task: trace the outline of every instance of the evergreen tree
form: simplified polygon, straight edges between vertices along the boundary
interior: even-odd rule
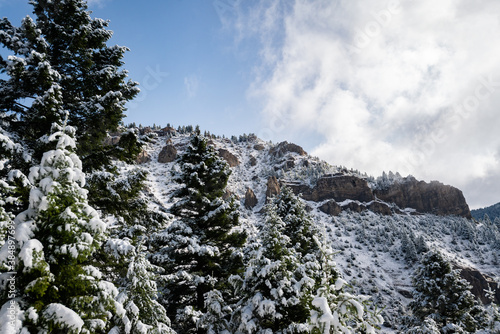
[[[0,71],[8,76],[7,80],[0,80],[0,115],[7,125],[6,130],[19,135],[25,147],[34,149],[35,158],[39,159],[46,149],[38,147],[42,143],[37,139],[49,133],[52,123],[61,119],[60,110],[69,110],[68,124],[77,128],[78,146],[76,150],[78,155],[82,157],[84,170],[93,170],[109,164],[114,149],[103,145],[106,132],[116,130],[124,115],[125,103],[133,98],[138,92],[137,84],[130,81],[126,82],[127,71],[120,70],[124,53],[129,49],[125,47],[105,45],[112,35],[112,31],[107,30],[108,22],[104,20],[91,18],[84,0],[34,0],[29,2],[33,5],[34,20],[28,16],[22,21],[21,26],[15,28],[7,18],[0,19],[0,44],[12,53],[7,58],[0,55]],[[60,99],[50,101],[48,97],[56,91],[60,92]],[[40,108],[39,99],[44,100],[44,108]]]
[[[209,310],[205,304],[206,294],[214,290],[218,290],[225,303],[231,303],[231,290],[228,283],[228,277],[239,272],[242,267],[240,250],[246,239],[245,233],[237,231],[239,220],[234,200],[227,201],[222,199],[230,172],[227,163],[217,156],[215,149],[207,144],[207,140],[198,134],[193,135],[187,151],[178,160],[182,170],[174,178],[181,185],[174,195],[178,200],[170,211],[178,217],[164,232],[158,234],[155,241],[158,252],[152,256],[152,262],[164,268],[166,273],[162,300],[172,321],[175,330],[185,333],[196,331],[204,332],[210,325],[196,320]]]
[[[418,257],[413,233],[410,233],[410,237],[406,232],[402,231],[401,244],[401,250],[404,255],[404,258],[407,263],[411,265],[418,261]]]
[[[451,264],[437,251],[430,251],[421,258],[421,264],[416,270],[413,279],[415,289],[413,293],[414,300],[410,303],[410,307],[417,322],[421,322],[428,318],[433,319],[442,332],[446,332],[447,328],[461,329],[470,332],[474,331],[480,328],[484,325],[484,309],[480,307],[470,290],[470,286],[466,280],[460,277],[460,271],[452,269]]]
[[[29,160],[29,156],[22,146],[14,140],[9,133],[5,131],[0,126],[0,247],[4,243],[8,234],[13,234],[15,230],[12,230],[13,222],[16,213],[22,211],[22,198],[27,197],[28,193],[24,186],[28,181],[26,176],[21,172],[13,168],[16,159],[22,161]]]
[[[406,334],[439,334],[441,333],[436,323],[432,318],[428,317],[426,317],[421,325],[412,327],[404,332]]]
[[[282,220],[286,222],[286,233],[290,239],[291,244],[302,258],[306,257],[311,254],[316,255],[319,253],[319,247],[317,243],[313,242],[314,238],[319,236],[321,233],[306,210],[304,205],[289,187],[283,187],[280,193],[274,201],[276,205],[276,213]]]
[[[118,267],[114,274],[117,275],[116,283],[120,292],[116,299],[124,305],[127,314],[122,321],[121,331],[116,333],[124,332],[134,334],[169,334],[174,333],[170,326],[170,320],[167,315],[164,307],[157,301],[158,295],[156,280],[157,276],[154,272],[158,270],[146,258],[146,253],[144,247],[140,244],[136,246],[133,245],[125,239],[109,239],[104,248],[111,258],[125,267]]]
[[[323,240],[323,235],[306,212],[304,206],[288,187],[284,187],[281,193],[267,206],[267,219],[255,241],[251,244],[250,259],[246,265],[247,269],[244,275],[232,276],[231,281],[241,299],[234,308],[232,320],[233,331],[239,333],[263,333],[267,331],[275,333],[336,333],[340,331],[346,333],[354,333],[359,331],[372,332],[381,321],[377,314],[369,311],[367,298],[345,291],[345,281],[341,279],[332,259],[333,251]]]
[[[308,333],[308,319],[310,315],[308,300],[312,293],[314,281],[305,280],[301,283],[296,275],[300,264],[300,257],[292,245],[291,239],[285,234],[286,224],[278,215],[276,205],[268,205],[267,219],[258,239],[252,244],[251,258],[247,264],[245,273],[241,276],[232,276],[231,281],[237,289],[237,294],[242,296],[240,302],[236,305],[232,320],[232,325],[236,333]]]
[[[32,333],[104,333],[109,331],[112,326],[111,315],[120,317],[124,315],[122,306],[114,300],[118,292],[112,283],[101,279],[101,273],[97,268],[89,264],[88,260],[106,238],[105,232],[106,226],[97,213],[87,202],[87,192],[83,187],[85,180],[81,162],[75,152],[74,129],[70,127],[62,128],[54,124],[52,134],[46,138],[46,144],[56,146],[43,155],[40,165],[30,169],[29,180],[31,187],[29,208],[15,217],[14,251],[9,239],[0,252],[0,261],[9,268],[1,274],[2,288],[1,302],[4,306],[13,302],[19,310],[17,316],[22,327]],[[8,289],[6,285],[13,271],[18,272],[15,276],[15,293]],[[7,325],[5,317],[0,323]],[[13,262],[9,261],[15,253]]]

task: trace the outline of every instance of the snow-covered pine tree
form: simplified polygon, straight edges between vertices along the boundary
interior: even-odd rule
[[[461,330],[469,332],[473,332],[478,329],[483,328],[485,319],[484,308],[480,306],[471,292],[469,283],[464,279],[460,277],[460,270],[453,269],[449,261],[437,250],[431,250],[422,256],[421,263],[414,273],[413,282],[414,286],[413,297],[413,301],[409,304],[418,325],[427,318],[432,319],[436,324],[442,333],[448,329]]]
[[[140,243],[134,246],[125,239],[109,239],[103,248],[108,254],[110,258],[121,264],[125,264],[125,268],[119,268],[113,273],[117,276],[115,282],[120,292],[117,299],[120,303],[124,305],[127,314],[122,320],[121,326],[116,330],[116,334],[122,333],[131,334],[171,334],[175,332],[170,328],[170,320],[167,315],[164,307],[157,301],[158,295],[156,280],[158,276],[154,273],[158,269],[150,263],[146,258],[146,254],[145,247]]]
[[[319,236],[321,232],[312,220],[310,216],[307,212],[304,205],[289,187],[282,187],[280,192],[273,202],[276,204],[276,214],[286,223],[286,235],[290,238],[291,244],[296,250],[301,257],[306,257],[309,255],[317,255],[319,251],[319,247],[317,243],[314,242],[314,238]]]
[[[205,298],[215,295],[206,293],[218,291],[225,304],[232,303],[232,290],[228,282],[229,276],[242,270],[242,257],[240,249],[246,241],[246,234],[238,230],[239,220],[236,206],[233,200],[224,200],[223,196],[230,173],[227,163],[218,156],[215,150],[199,133],[194,133],[186,152],[177,160],[182,170],[173,177],[182,186],[173,194],[178,200],[170,211],[178,217],[166,230],[158,234],[153,244],[158,250],[151,258],[153,263],[165,269],[162,301],[172,322],[174,329],[181,333],[204,332],[211,327],[211,323],[202,323],[197,319],[212,308],[206,307]],[[203,317],[206,321],[214,317]]]
[[[0,324],[5,329],[12,324],[8,319],[7,307],[15,304],[17,313],[14,325],[18,326],[16,333],[22,328],[32,333],[106,333],[113,327],[112,316],[122,317],[124,313],[123,307],[114,300],[118,292],[114,284],[101,279],[101,272],[87,261],[105,239],[106,226],[97,213],[87,202],[87,192],[83,187],[85,180],[80,159],[75,153],[74,129],[68,126],[63,128],[55,123],[50,135],[41,139],[54,147],[43,155],[40,165],[32,167],[28,178],[31,186],[29,208],[15,217],[15,226],[14,249],[9,249],[10,242],[5,244],[0,253],[0,262],[5,263],[14,255],[13,267],[1,274],[2,288],[2,320]],[[8,279],[15,279],[15,292],[7,288]],[[11,272],[17,272],[13,278]]]
[[[101,19],[91,18],[85,0],[34,0],[29,2],[33,5],[34,19],[28,16],[24,18],[20,26],[16,27],[6,18],[0,19],[0,45],[12,53],[9,57],[0,56],[0,71],[7,75],[9,79],[0,81],[0,112],[4,120],[8,121],[7,130],[19,134],[25,146],[33,149],[41,143],[37,139],[49,132],[52,123],[59,120],[58,110],[69,110],[68,124],[77,128],[78,147],[76,151],[83,161],[83,167],[85,171],[96,169],[109,164],[112,156],[118,156],[113,151],[114,147],[105,147],[103,143],[107,131],[114,131],[124,117],[125,103],[138,94],[137,82],[126,81],[128,71],[120,70],[126,47],[106,45],[112,35],[112,31],[107,30],[108,22]],[[53,82],[57,82],[61,89],[61,108],[41,110],[31,103],[44,96],[51,88]],[[36,149],[34,153],[36,158],[40,158],[45,149]]]
[[[29,154],[21,144],[17,143],[16,139],[9,133],[0,126],[0,248],[6,240],[7,234],[14,234],[13,225],[13,220],[16,214],[22,211],[22,206],[23,198],[28,197],[28,190],[25,186],[28,182],[27,178],[22,172],[12,167],[18,162],[26,163],[30,158]],[[2,123],[0,118],[0,125]]]
[[[6,56],[0,55],[0,71],[6,74],[7,80],[0,80],[0,118],[3,127],[34,159],[10,159],[9,169],[21,171],[17,175],[28,175],[30,166],[39,163],[43,153],[47,151],[47,143],[37,139],[48,134],[52,123],[64,118],[60,110],[69,110],[67,124],[78,129],[76,152],[81,159],[84,172],[99,171],[87,180],[87,188],[91,190],[90,198],[92,206],[99,210],[105,209],[98,206],[101,192],[93,193],[103,170],[116,175],[116,170],[110,167],[111,158],[116,158],[130,162],[139,151],[140,144],[132,131],[122,135],[117,146],[103,144],[108,131],[115,131],[124,116],[125,104],[138,93],[137,83],[126,81],[127,72],[120,69],[126,47],[106,45],[113,33],[107,29],[108,21],[91,18],[85,0],[35,0],[30,2],[33,6],[34,18],[27,16],[17,28],[6,18],[0,19],[0,43],[10,55]],[[14,215],[28,208],[26,183],[11,177],[16,183],[16,190],[19,200]],[[136,207],[122,206],[121,211],[125,215]],[[131,194],[119,193],[123,197]]]
[[[259,234],[250,245],[250,259],[245,273],[231,278],[232,283],[241,297],[235,308],[231,323],[233,332],[242,333],[263,333],[267,330],[276,333],[350,333],[361,331],[371,333],[382,320],[378,315],[368,309],[367,297],[359,296],[345,291],[345,281],[341,279],[333,261],[333,250],[324,242],[323,233],[315,224],[302,203],[289,188],[284,187],[279,195],[275,197],[267,207],[267,219]]]
[[[441,334],[439,328],[436,323],[432,318],[428,317],[426,317],[423,321],[421,325],[415,326],[409,329],[404,332],[406,334]]]
[[[300,282],[296,276],[300,263],[300,256],[285,232],[286,224],[277,213],[278,209],[276,203],[270,203],[267,208],[267,218],[257,238],[251,244],[250,260],[246,265],[246,271],[240,275],[231,276],[231,282],[235,287],[240,300],[235,306],[231,321],[232,331],[236,333],[307,333],[309,329],[308,322],[310,314],[310,307],[307,302],[312,296],[313,280]]]

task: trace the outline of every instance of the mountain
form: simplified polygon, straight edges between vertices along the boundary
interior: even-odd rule
[[[249,235],[257,233],[267,198],[279,193],[285,185],[299,195],[317,224],[325,231],[330,245],[338,252],[335,259],[339,270],[356,293],[369,295],[374,303],[380,307],[385,321],[382,333],[397,333],[412,297],[412,275],[419,262],[420,254],[430,249],[438,249],[451,260],[454,267],[463,269],[462,274],[473,286],[473,292],[481,300],[487,302],[483,289],[489,285],[496,287],[494,279],[500,277],[500,227],[490,222],[474,221],[468,206],[461,191],[451,186],[434,181],[429,183],[391,173],[375,178],[354,170],[332,165],[309,155],[300,146],[286,142],[271,144],[251,135],[232,139],[212,137],[209,142],[229,164],[232,172],[227,187],[226,196],[233,196],[239,204],[240,222]],[[172,204],[171,195],[178,185],[172,182],[171,171],[180,168],[174,159],[184,152],[189,142],[189,134],[181,134],[170,128],[161,130],[142,129],[142,134],[148,137],[149,142],[140,157],[140,165],[149,172],[147,194],[158,210],[168,211]],[[500,303],[500,292],[496,291],[496,300]],[[125,164],[121,168],[131,168]]]
[[[485,214],[487,214],[490,220],[500,219],[500,203],[498,203],[491,206],[474,210],[471,211],[471,213],[474,218],[479,220],[484,218]]]

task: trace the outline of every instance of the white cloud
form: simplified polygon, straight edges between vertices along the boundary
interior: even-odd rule
[[[197,76],[195,75],[191,75],[189,76],[184,78],[184,83],[188,96],[191,98],[195,97],[197,95],[199,84],[199,80]]]
[[[436,179],[461,188],[473,206],[500,201],[500,187],[479,198],[473,187],[486,179],[500,176],[499,137],[500,120],[497,107],[500,103],[500,2],[493,0],[468,1],[464,0],[370,1],[295,0],[293,4],[285,0],[262,1],[241,13],[237,26],[242,36],[258,37],[261,42],[261,64],[249,93],[263,103],[262,117],[264,128],[261,135],[276,140],[299,138],[304,131],[319,134],[323,141],[313,148],[312,153],[334,164],[341,164],[379,176],[383,170],[398,171],[428,180]]]

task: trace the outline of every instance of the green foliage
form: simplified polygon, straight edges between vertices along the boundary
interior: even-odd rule
[[[346,282],[341,279],[333,261],[333,251],[323,239],[323,234],[306,211],[302,203],[289,188],[284,187],[279,195],[275,197],[267,207],[266,220],[255,240],[250,245],[250,256],[244,274],[231,277],[231,281],[240,297],[240,301],[235,306],[231,323],[233,332],[244,333],[263,333],[267,331],[275,333],[354,333],[361,332],[372,333],[382,321],[377,312],[371,310],[368,298],[347,292],[344,286]]]
[[[33,149],[35,158],[41,158],[41,152],[47,151],[37,139],[50,132],[51,124],[61,119],[62,110],[69,111],[68,124],[78,128],[78,143],[77,154],[82,157],[84,170],[98,169],[110,163],[111,155],[107,154],[103,142],[107,131],[115,131],[124,117],[125,103],[133,98],[138,92],[137,83],[126,81],[127,72],[119,69],[123,64],[122,59],[128,49],[124,47],[105,45],[112,35],[112,31],[107,30],[108,22],[104,20],[91,18],[84,0],[35,0],[31,2],[35,19],[27,17],[23,20],[20,27],[15,27],[5,18],[0,20],[0,44],[12,53],[8,60],[0,55],[0,71],[7,75],[9,79],[0,81],[0,113],[3,119],[8,120],[7,130],[17,133],[27,147]],[[128,142],[119,158],[129,157],[134,151]]]
[[[421,264],[416,270],[413,279],[415,289],[413,293],[414,300],[410,303],[410,307],[417,322],[421,322],[428,318],[433,320],[441,331],[445,332],[447,328],[456,327],[469,332],[482,328],[484,317],[484,310],[479,305],[470,291],[470,286],[467,281],[460,277],[460,271],[452,269],[451,264],[437,251],[430,251],[421,258]]]
[[[173,323],[173,328],[179,331],[192,330],[197,326],[206,327],[211,324],[196,324],[200,316],[207,312],[205,305],[206,293],[217,289],[226,303],[230,303],[232,297],[228,277],[242,270],[242,260],[239,250],[245,242],[246,234],[238,230],[239,220],[236,205],[233,200],[225,201],[223,197],[230,171],[227,164],[217,155],[213,147],[208,145],[206,139],[198,134],[191,137],[191,143],[186,152],[177,160],[182,170],[173,177],[182,186],[173,194],[178,200],[170,211],[178,217],[165,231],[156,235],[153,245],[158,251],[151,258],[153,263],[164,268],[167,274],[163,278],[163,302]]]
[[[88,260],[105,239],[105,225],[100,219],[97,212],[87,203],[87,191],[81,188],[85,181],[80,159],[75,155],[74,130],[70,127],[63,128],[56,126],[46,143],[55,147],[43,155],[40,165],[32,167],[28,178],[31,185],[29,208],[15,218],[15,255],[16,287],[19,294],[18,304],[26,314],[23,326],[31,332],[68,330],[66,317],[57,312],[69,313],[87,332],[100,333],[111,328],[110,316],[115,313],[117,290],[111,283],[101,280],[101,274],[98,269],[88,264]],[[2,304],[7,303],[7,294],[2,295]],[[9,258],[1,258],[3,264]],[[2,276],[10,274],[5,271]],[[10,240],[4,247],[11,244]]]
[[[292,245],[291,240],[286,234],[286,224],[277,213],[277,206],[273,203],[267,207],[267,219],[259,236],[260,238],[252,244],[251,256],[246,266],[246,270],[243,275],[231,277],[231,282],[236,288],[236,293],[241,296],[240,301],[236,304],[232,319],[232,326],[235,332],[248,333],[262,333],[268,331],[274,333],[306,333],[308,327],[307,322],[310,312],[309,297],[314,281],[309,279],[301,280],[299,270],[300,264],[300,256]]]

